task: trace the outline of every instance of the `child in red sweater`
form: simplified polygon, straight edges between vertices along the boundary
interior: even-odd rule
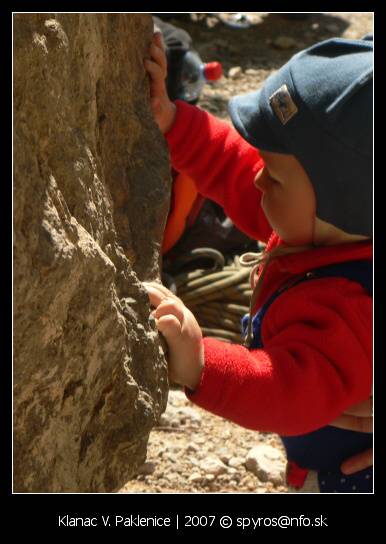
[[[298,54],[268,79],[261,90],[230,100],[230,113],[237,132],[205,111],[180,101],[170,102],[165,89],[166,59],[157,35],[144,64],[151,78],[151,101],[155,118],[168,143],[173,167],[194,179],[201,194],[219,203],[238,227],[250,236],[267,243],[264,259],[256,266],[251,277],[254,289],[250,315],[243,323],[247,341],[243,347],[203,337],[198,323],[179,298],[158,283],[145,284],[154,312],[158,329],[167,341],[170,380],[185,386],[188,398],[203,408],[248,428],[281,434],[291,468],[317,471],[320,491],[372,492],[372,468],[367,468],[347,477],[340,469],[343,460],[372,447],[372,434],[343,430],[329,425],[345,411],[368,398],[372,387],[372,39],[354,40],[333,39],[322,42]]]

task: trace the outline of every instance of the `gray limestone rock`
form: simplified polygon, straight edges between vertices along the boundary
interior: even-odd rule
[[[144,462],[149,432],[166,407],[168,386],[166,364],[154,322],[150,321],[148,297],[140,281],[159,278],[160,247],[169,204],[170,176],[166,145],[153,120],[149,106],[148,80],[142,62],[152,37],[152,18],[145,14],[60,14],[27,13],[14,15],[14,454],[14,492],[106,492],[120,489]]]
[[[260,444],[250,450],[246,458],[245,463],[247,470],[252,472],[263,482],[269,481],[277,485],[279,485],[283,483],[285,475],[286,461],[281,451],[271,446],[264,444]]]

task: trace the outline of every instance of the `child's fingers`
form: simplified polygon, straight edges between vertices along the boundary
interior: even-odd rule
[[[152,286],[147,284],[143,284],[147,292],[151,306],[157,308],[161,302],[165,299],[165,295],[157,289]]]
[[[175,315],[165,315],[156,321],[157,327],[159,331],[163,334],[166,340],[171,340],[177,337],[181,334],[181,324]]]
[[[150,92],[150,96],[153,97],[155,96],[162,97],[166,94],[165,77],[163,70],[158,66],[158,64],[150,60],[144,60],[144,66],[151,80]]]
[[[184,317],[184,313],[183,309],[180,304],[177,300],[165,299],[159,305],[153,313],[154,317],[158,319],[166,315],[174,315],[179,321],[181,325],[183,325]]]
[[[163,50],[165,50],[165,47],[163,37],[161,32],[160,31],[156,31],[153,36],[153,40],[155,44]]]
[[[155,44],[152,44],[150,48],[150,52],[151,58],[162,68],[165,78],[167,75],[167,61],[166,56],[163,50]]]
[[[157,96],[151,98],[151,107],[154,109],[158,108],[160,106],[161,102],[160,98]]]
[[[145,59],[144,62],[145,69],[148,71],[152,78],[154,82],[162,82],[165,80],[166,76],[163,69],[155,62],[149,59]]]
[[[331,426],[343,429],[367,433],[373,433],[373,417],[364,417],[352,416],[343,414],[329,424]]]
[[[374,450],[370,449],[363,452],[352,457],[344,462],[340,467],[342,472],[347,475],[350,475],[365,469],[373,465],[373,451]]]
[[[171,301],[176,301],[179,306],[183,305],[182,301],[164,286],[156,283],[143,283],[148,295],[150,303],[150,305],[157,309],[162,303],[168,299]]]
[[[181,300],[171,291],[163,285],[161,283],[153,282],[143,282],[142,285],[146,288],[144,289],[149,289],[153,292],[155,291],[161,295],[162,295],[160,301],[164,299],[166,295],[166,297],[174,299],[175,299],[179,301]]]

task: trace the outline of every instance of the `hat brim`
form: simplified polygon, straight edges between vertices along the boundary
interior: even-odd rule
[[[231,119],[234,126],[240,135],[249,143],[260,150],[281,153],[291,153],[291,151],[284,146],[282,142],[279,142],[272,129],[265,119],[260,105],[263,98],[263,89],[231,98],[229,102],[228,107]]]

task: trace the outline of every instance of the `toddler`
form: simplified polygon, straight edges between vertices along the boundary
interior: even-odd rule
[[[159,38],[156,34],[145,67],[151,77],[151,103],[155,118],[168,143],[173,168],[193,178],[200,193],[221,205],[237,227],[248,235],[267,244],[263,257],[253,260],[251,312],[243,321],[245,345],[235,345],[202,336],[198,323],[179,298],[158,283],[145,284],[158,328],[168,343],[169,379],[184,386],[187,397],[201,407],[247,428],[281,435],[289,461],[288,482],[300,487],[308,470],[316,471],[320,492],[372,492],[372,467],[347,476],[339,469],[345,459],[372,447],[372,434],[342,429],[329,425],[344,411],[369,397],[372,390],[372,103],[373,44],[371,35],[361,40],[331,39],[317,44],[293,56],[282,68],[267,79],[260,90],[230,100],[230,113],[235,129],[201,109],[178,100],[170,102],[165,89],[166,58]]]

